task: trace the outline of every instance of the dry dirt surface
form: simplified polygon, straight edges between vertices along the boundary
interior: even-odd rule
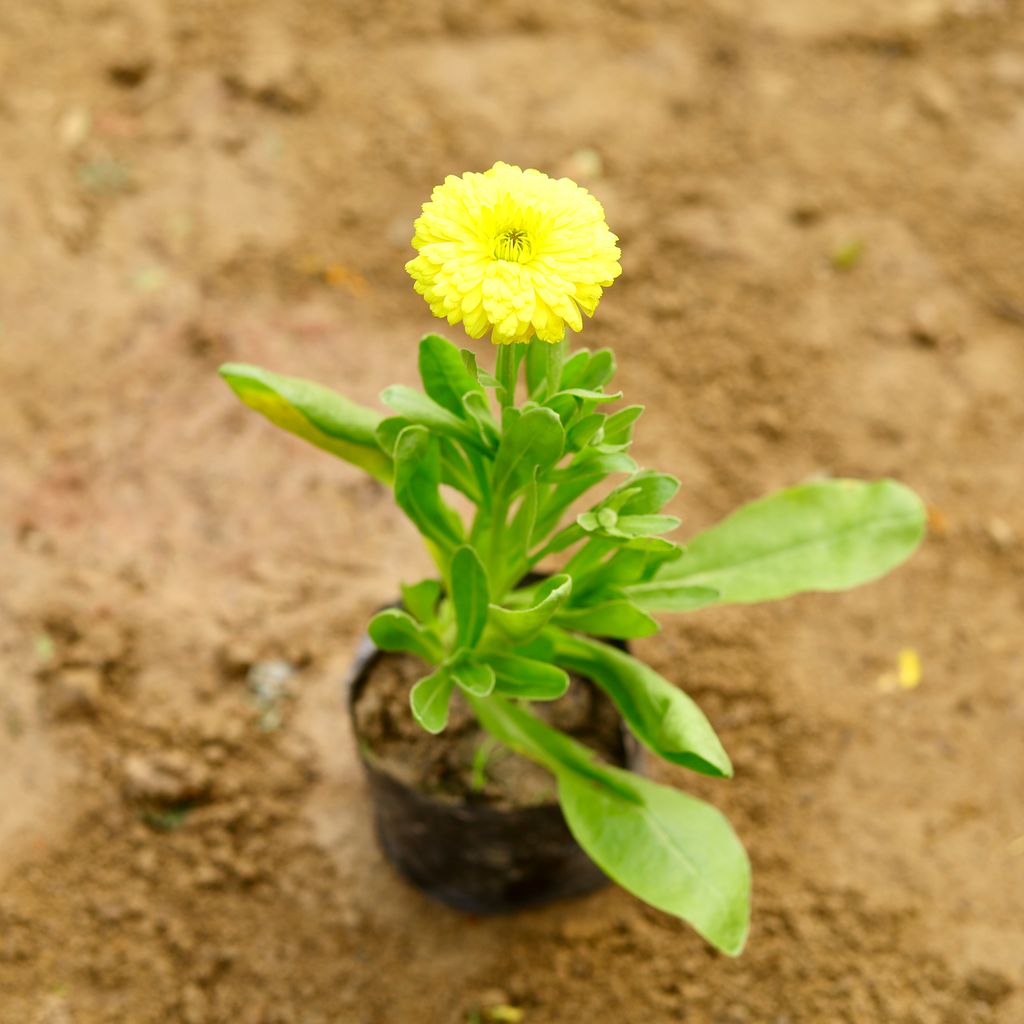
[[[1024,11],[1022,0],[709,0],[705,1],[235,0],[3,0],[0,9],[0,1012],[1,1024],[466,1024],[521,1020],[525,1024],[1020,1024],[1024,1019]],[[574,903],[497,919],[469,918],[430,903],[399,880],[378,852],[338,688],[368,615],[428,564],[383,488],[273,428],[237,404],[214,372],[228,358],[315,378],[369,403],[387,383],[414,381],[414,341],[434,324],[403,272],[414,215],[436,181],[498,158],[573,176],[596,191],[622,240],[624,272],[583,337],[615,346],[627,395],[648,405],[634,453],[684,480],[675,508],[693,531],[763,492],[819,474],[903,478],[928,501],[932,533],[918,557],[888,580],[855,593],[675,617],[640,652],[705,706],[738,767],[728,784],[663,772],[725,808],[752,852],[757,884],[749,950],[736,962],[713,954],[689,929],[612,889]],[[911,690],[894,680],[901,649],[919,652],[923,679]]]

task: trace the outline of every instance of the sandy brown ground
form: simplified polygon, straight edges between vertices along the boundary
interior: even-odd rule
[[[502,1002],[522,1009],[525,1024],[583,1021],[659,1024],[1017,1024],[1024,1020],[1024,677],[1021,657],[1024,551],[1024,10],[1020,0],[855,0],[549,2],[93,0],[3,3],[0,12],[0,1014],[2,1024],[405,1024],[464,1024]],[[415,339],[434,324],[403,273],[412,219],[435,181],[499,158],[573,175],[596,191],[623,243],[625,269],[584,338],[616,347],[628,396],[649,403],[635,453],[684,480],[677,508],[695,530],[762,492],[820,473],[904,478],[928,500],[934,529],[922,553],[889,580],[854,594],[675,618],[641,653],[701,700],[736,760],[737,779],[695,787],[731,814],[756,863],[756,909],[749,951],[737,962],[713,955],[689,930],[616,891],[506,919],[469,919],[431,904],[397,880],[374,846],[362,784],[339,700],[339,684],[367,615],[427,562],[384,490],[241,409],[214,374],[229,357],[315,378],[368,402],[392,380],[413,381]],[[902,648],[920,651],[924,680],[914,691],[882,692]],[[296,670],[276,691],[270,669],[251,667],[282,658]]]

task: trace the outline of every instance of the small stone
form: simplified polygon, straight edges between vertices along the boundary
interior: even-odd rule
[[[204,992],[196,984],[187,984],[183,989],[181,998],[182,1010],[182,1017],[185,1024],[204,1024],[208,1019],[208,1001]]]
[[[1000,550],[1007,550],[1015,544],[1017,537],[1011,525],[999,517],[993,517],[986,525],[986,531],[994,546]]]
[[[118,17],[107,25],[99,42],[104,61],[105,72],[113,83],[124,88],[135,88],[143,84],[153,70],[155,63],[155,55],[150,31],[139,19]]]
[[[253,40],[246,58],[240,67],[226,76],[226,84],[238,94],[270,108],[289,113],[301,112],[313,106],[320,94],[317,86],[301,62],[300,55],[282,34],[268,32]]]
[[[198,866],[193,875],[193,881],[196,886],[204,888],[215,888],[222,884],[224,877],[221,871],[211,864],[205,863]]]
[[[764,437],[774,440],[781,438],[785,434],[786,418],[782,410],[775,407],[766,407],[759,412],[756,419],[756,428]]]
[[[158,865],[158,858],[155,850],[150,847],[145,847],[140,850],[136,856],[135,861],[136,868],[139,874],[146,878],[150,878],[155,875]]]
[[[1005,975],[986,968],[979,968],[972,971],[965,979],[966,988],[968,993],[971,997],[988,1005],[994,1006],[1004,1001],[1014,990],[1014,985]]]
[[[503,1005],[508,1003],[510,998],[506,991],[496,988],[490,988],[480,992],[477,1001],[480,1006],[487,1008],[494,1006]]]
[[[561,926],[561,937],[570,943],[585,942],[596,937],[607,929],[607,922],[597,916],[574,915]]]
[[[210,780],[205,766],[192,760],[184,752],[172,751],[165,753],[145,756],[138,754],[129,755],[124,762],[123,775],[125,792],[128,797],[140,802],[166,806],[183,803],[203,796],[209,788]]]
[[[101,697],[102,689],[102,676],[94,667],[71,667],[63,670],[52,680],[47,691],[47,703],[51,714],[58,720],[71,720],[88,717],[95,714]]]
[[[1020,91],[1024,91],[1024,56],[1011,51],[1003,51],[993,56],[990,65],[991,73],[994,79],[1001,84]]]
[[[927,72],[918,79],[915,90],[915,98],[919,108],[924,114],[938,121],[946,121],[954,114],[956,106],[956,96],[945,80],[938,76]]]
[[[67,111],[62,117],[58,125],[58,137],[63,148],[69,151],[74,151],[87,139],[91,130],[92,122],[89,110],[84,107],[76,107]]]

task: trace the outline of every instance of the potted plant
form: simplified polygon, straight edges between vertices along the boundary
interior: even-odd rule
[[[420,886],[450,903],[478,910],[504,909],[592,888],[606,875],[651,905],[686,920],[715,947],[734,956],[743,948],[749,924],[750,868],[743,847],[724,817],[707,803],[638,774],[637,747],[697,773],[728,778],[733,766],[708,720],[685,692],[629,653],[625,643],[659,630],[653,614],[775,599],[802,591],[847,589],[883,575],[906,558],[924,536],[924,509],[912,492],[896,482],[824,481],[804,484],[752,503],[682,546],[664,537],[680,524],[661,510],[679,487],[672,475],[638,466],[628,452],[642,405],[608,408],[623,397],[610,389],[616,363],[610,349],[568,351],[566,327],[578,332],[620,270],[617,242],[596,199],[573,182],[499,163],[486,172],[446,178],[416,220],[409,272],[433,311],[478,339],[489,331],[498,351],[493,372],[479,366],[475,354],[431,333],[418,346],[423,390],[389,386],[380,397],[394,414],[386,417],[314,383],[237,363],[220,370],[240,399],[276,424],[357,466],[394,491],[394,499],[420,533],[436,565],[436,576],[402,586],[402,600],[373,617],[352,678],[350,702],[376,805],[380,838],[391,859]],[[514,752],[503,763],[538,767],[528,796],[488,793],[489,770],[500,750]],[[472,515],[459,514],[447,498],[456,492]]]

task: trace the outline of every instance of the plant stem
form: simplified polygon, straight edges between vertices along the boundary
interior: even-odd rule
[[[517,377],[518,363],[514,344],[504,344],[499,346],[497,357],[497,362],[495,375],[500,385],[499,400],[502,409],[514,406]]]

